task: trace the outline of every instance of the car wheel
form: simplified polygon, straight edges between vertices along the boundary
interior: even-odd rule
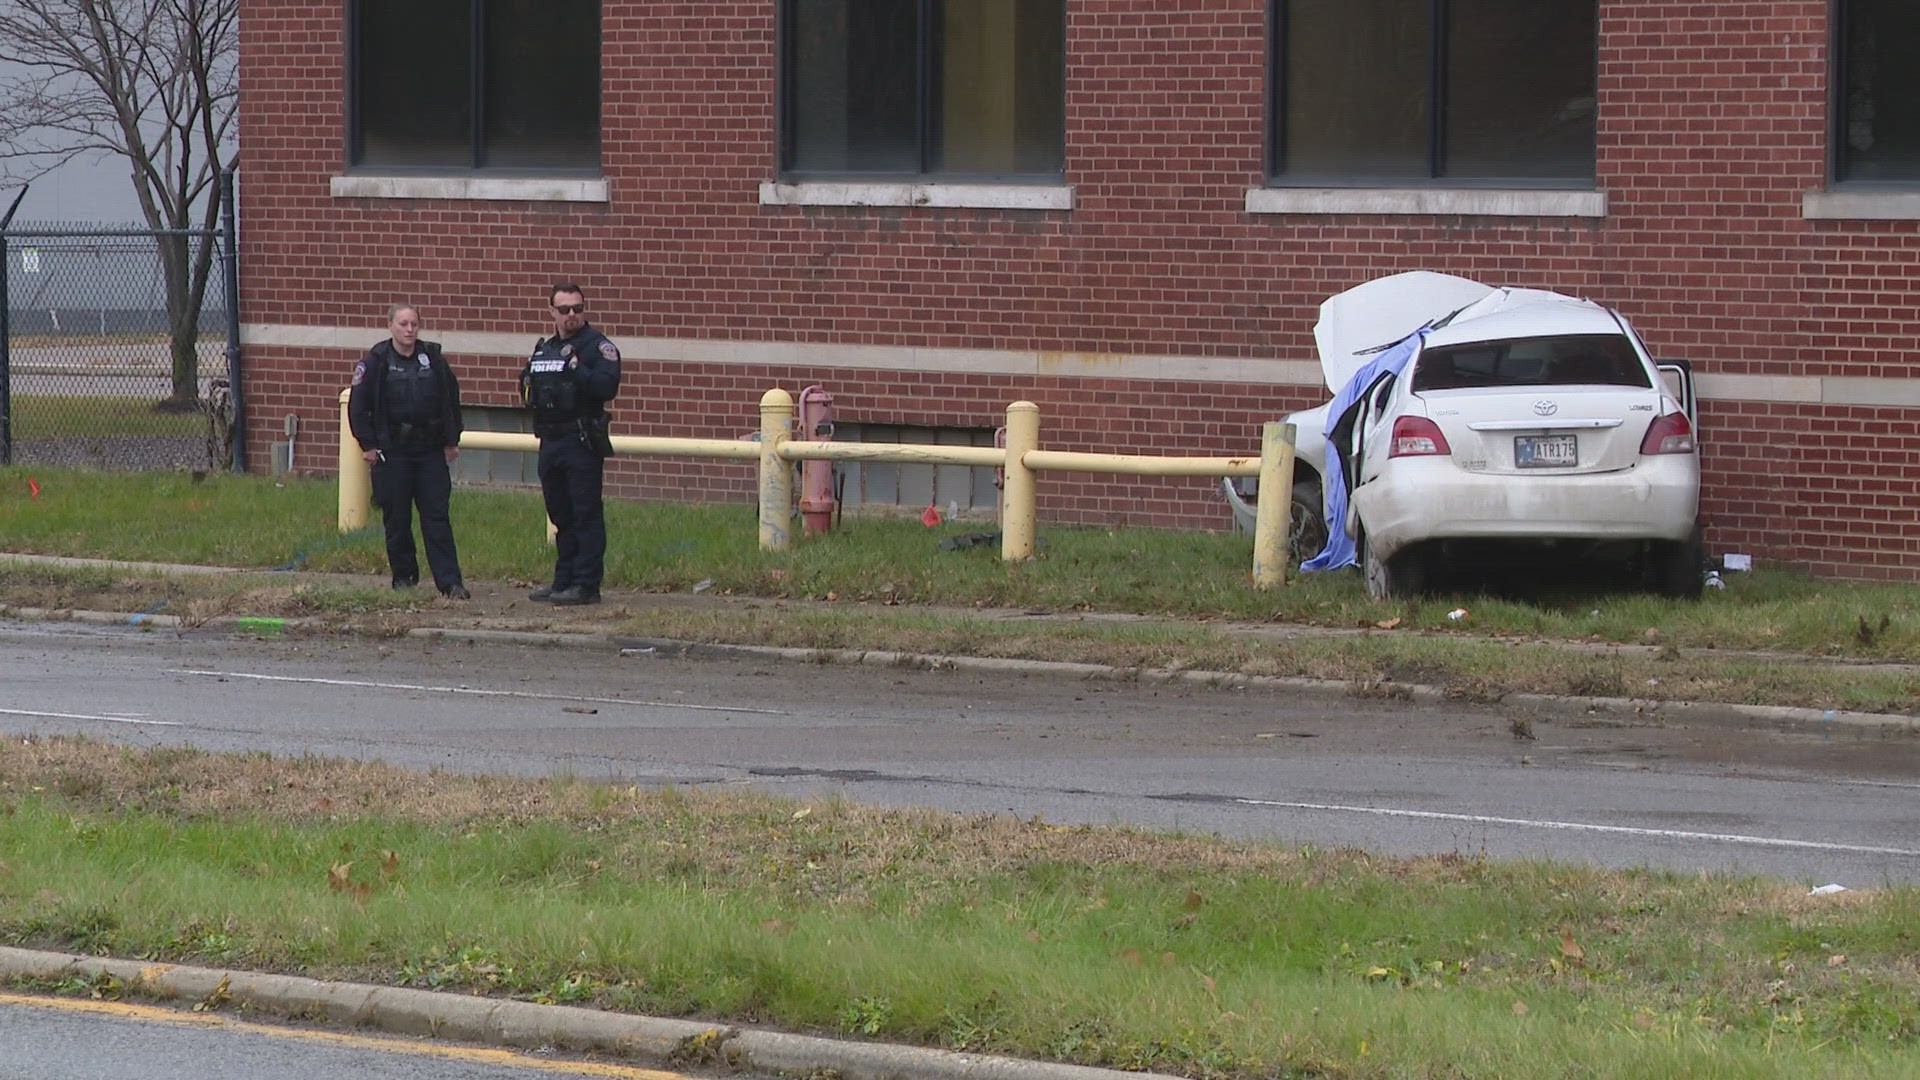
[[[1313,480],[1299,480],[1293,485],[1288,543],[1290,560],[1295,563],[1315,557],[1324,549],[1328,537],[1320,482]]]
[[[1363,536],[1361,563],[1367,594],[1370,599],[1381,600],[1407,597],[1419,595],[1426,587],[1426,564],[1423,552],[1417,550],[1401,551],[1388,560],[1377,557],[1371,544]]]
[[[1703,592],[1705,558],[1703,546],[1699,537],[1683,541],[1660,541],[1652,544],[1649,552],[1651,584],[1654,590],[1664,595],[1681,599],[1699,599]]]

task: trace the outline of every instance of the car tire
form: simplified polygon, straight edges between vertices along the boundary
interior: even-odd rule
[[[1290,561],[1295,564],[1317,556],[1325,547],[1328,536],[1321,485],[1317,480],[1301,479],[1293,484],[1288,540]]]
[[[1680,599],[1698,600],[1703,593],[1705,559],[1703,545],[1698,536],[1685,541],[1656,541],[1650,547],[1650,576],[1653,589],[1663,595]]]
[[[1417,550],[1403,551],[1388,559],[1377,558],[1371,545],[1362,537],[1361,567],[1368,597],[1375,600],[1382,600],[1411,597],[1421,594],[1427,587],[1427,566],[1424,553]]]

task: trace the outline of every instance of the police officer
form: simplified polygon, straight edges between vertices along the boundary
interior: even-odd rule
[[[621,369],[618,348],[586,321],[584,294],[578,283],[563,282],[550,289],[550,306],[556,334],[538,341],[521,377],[522,400],[534,411],[534,431],[539,440],[538,473],[549,520],[556,526],[556,559],[552,583],[529,593],[531,598],[566,607],[600,602],[606,540],[602,491],[604,459],[612,454],[606,405],[618,392]]]
[[[458,382],[437,343],[419,340],[420,315],[412,305],[397,305],[390,310],[390,339],[374,345],[354,369],[349,398],[350,428],[371,467],[374,502],[382,509],[388,559],[395,589],[413,588],[419,581],[419,569],[411,522],[412,508],[417,504],[429,565],[440,594],[458,600],[471,599],[460,570],[449,515],[451,487],[450,465],[458,456],[457,444],[463,430]]]

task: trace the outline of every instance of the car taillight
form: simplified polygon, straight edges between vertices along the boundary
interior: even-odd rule
[[[1645,455],[1694,453],[1696,448],[1690,422],[1685,413],[1676,411],[1656,418],[1651,424],[1642,442],[1640,453]]]
[[[1396,419],[1392,432],[1389,457],[1451,455],[1450,447],[1444,435],[1434,422],[1423,417],[1401,416]]]

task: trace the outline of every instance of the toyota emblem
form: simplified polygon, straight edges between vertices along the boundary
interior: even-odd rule
[[[1544,399],[1535,402],[1532,409],[1538,416],[1547,417],[1554,415],[1559,410],[1556,402]]]

